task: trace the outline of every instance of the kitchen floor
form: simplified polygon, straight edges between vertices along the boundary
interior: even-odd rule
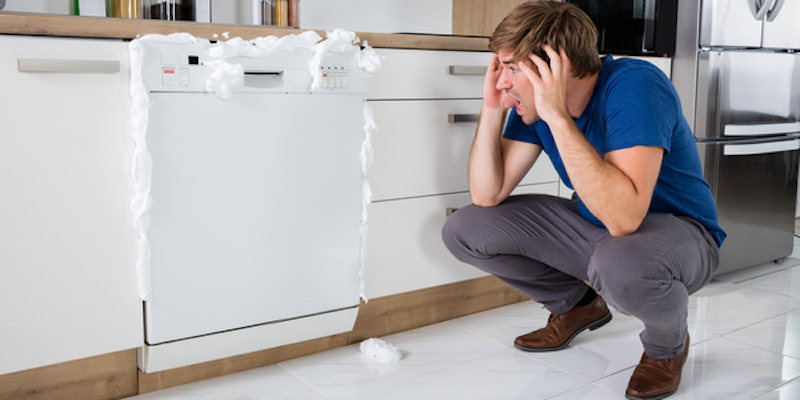
[[[541,326],[547,321],[548,312],[535,302],[527,301],[517,304],[381,338],[402,349],[403,358],[397,363],[379,363],[360,353],[358,344],[283,362],[278,364],[134,397],[135,400],[183,399],[224,399],[381,400],[564,399],[623,399],[628,380],[642,353],[638,335],[643,326],[637,319],[616,312],[611,323],[596,331],[582,333],[565,350],[549,353],[527,353],[512,348],[513,338]],[[670,400],[800,399],[800,240],[795,239],[795,253],[780,264],[770,263],[720,275],[705,288],[690,297],[689,323],[692,341],[680,388]]]

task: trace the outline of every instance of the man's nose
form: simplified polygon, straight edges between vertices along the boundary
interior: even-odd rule
[[[496,87],[499,90],[503,90],[510,89],[512,85],[510,81],[507,76],[507,72],[503,71],[500,75],[497,82]]]

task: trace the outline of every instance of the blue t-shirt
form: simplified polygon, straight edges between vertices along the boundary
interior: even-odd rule
[[[709,185],[704,178],[694,137],[682,113],[679,97],[668,78],[657,68],[646,61],[631,59],[614,59],[609,55],[604,61],[590,101],[576,123],[578,127],[602,157],[608,152],[640,145],[663,147],[665,153],[648,213],[670,213],[674,215],[690,217],[701,223],[720,246],[726,235],[719,226],[716,208]],[[548,155],[564,183],[572,189],[571,184],[548,125],[541,120],[531,125],[525,125],[514,109],[511,113],[503,137],[541,146]],[[604,226],[585,206],[579,197],[579,213],[587,220],[599,226]]]

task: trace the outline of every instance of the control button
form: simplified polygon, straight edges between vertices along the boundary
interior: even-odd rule
[[[344,74],[343,72],[337,72],[336,75],[334,88],[342,88],[343,86],[343,80],[342,78]]]
[[[321,87],[324,88],[329,88],[330,86],[331,74],[328,72],[322,72]]]
[[[162,68],[162,86],[176,86],[177,83],[176,70],[175,68]]]
[[[181,68],[180,71],[180,86],[189,86],[190,81],[189,70],[188,68]]]

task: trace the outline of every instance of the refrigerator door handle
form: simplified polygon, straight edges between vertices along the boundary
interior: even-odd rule
[[[755,136],[770,135],[785,134],[800,133],[800,122],[793,122],[791,123],[757,124],[742,124],[744,125],[730,124],[725,126],[724,131],[724,136]]]
[[[780,11],[785,1],[786,0],[776,0],[774,5],[767,15],[767,21],[772,21],[776,18]]]
[[[772,6],[775,0],[754,0],[756,7],[756,11],[755,20],[761,20],[765,17]]]
[[[793,139],[795,140],[770,142],[751,144],[745,144],[723,145],[723,154],[727,156],[744,155],[753,155],[773,153],[796,150],[800,149],[800,139]]]

